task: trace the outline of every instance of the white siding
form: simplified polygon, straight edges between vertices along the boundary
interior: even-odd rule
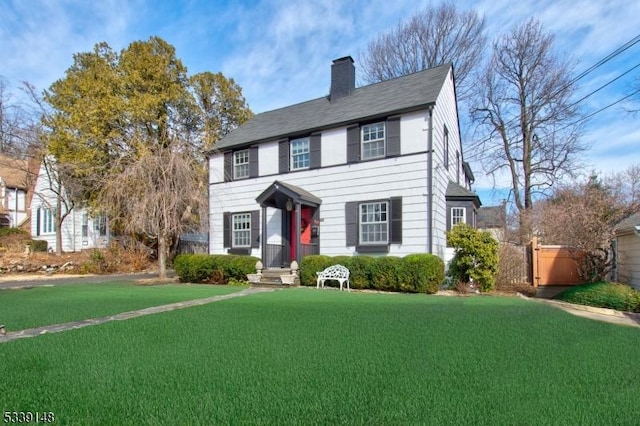
[[[326,130],[322,132],[321,141],[321,163],[322,167],[344,164],[347,162],[347,135],[346,128]]]
[[[31,204],[31,234],[33,239],[48,241],[49,250],[56,251],[56,236],[55,232],[43,233],[42,228],[43,209],[47,209],[54,210],[56,205],[56,194],[51,190],[51,186],[43,166],[42,165],[36,182],[34,194]],[[88,221],[88,232],[86,237],[82,237],[82,220],[86,209],[78,208],[74,208],[63,221],[61,232],[62,240],[62,250],[66,252],[78,251],[85,249],[104,246],[105,242],[97,233],[93,228],[93,222],[90,218]]]
[[[224,182],[224,158],[222,153],[217,153],[219,154],[212,155],[209,160],[209,183],[215,183]]]
[[[266,143],[259,146],[259,176],[275,175],[275,174],[279,173],[279,146],[278,142],[269,142],[271,143]]]
[[[618,281],[632,285],[636,289],[640,290],[640,236],[633,234],[628,234],[617,237],[618,257]]]
[[[404,155],[412,153],[425,152],[428,148],[429,115],[425,110],[417,113],[413,113],[402,116],[400,124],[401,128],[401,154]]]

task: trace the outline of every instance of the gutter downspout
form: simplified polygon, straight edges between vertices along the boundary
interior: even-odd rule
[[[433,254],[433,108],[429,107],[429,114],[428,143],[427,150],[427,225],[427,253]]]

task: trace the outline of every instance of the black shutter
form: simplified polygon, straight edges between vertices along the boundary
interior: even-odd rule
[[[321,167],[321,134],[317,133],[310,136],[310,169],[316,169]]]
[[[259,148],[257,145],[249,147],[249,177],[251,178],[258,177],[259,173],[259,167],[258,163],[259,157]]]
[[[346,236],[346,246],[356,246],[358,243],[358,202],[347,202],[345,205],[345,214]]]
[[[224,182],[228,182],[233,180],[233,153],[230,151],[224,153]]]
[[[389,242],[391,243],[402,244],[402,197],[392,197],[390,200],[390,210],[391,208],[390,217],[391,218],[390,225],[390,235]]]
[[[260,248],[260,210],[250,211],[251,215],[251,248]]]
[[[41,208],[37,208],[36,217],[36,236],[40,236],[40,232],[41,216]]]
[[[232,246],[231,245],[231,213],[227,212],[223,213],[223,247],[227,248]]]
[[[289,140],[283,140],[279,142],[279,173],[285,173],[289,172],[290,161],[289,158]]]
[[[360,126],[356,125],[347,128],[347,163],[354,163],[360,161]]]
[[[386,156],[391,157],[400,156],[401,152],[400,127],[400,117],[394,117],[388,119],[386,123]]]

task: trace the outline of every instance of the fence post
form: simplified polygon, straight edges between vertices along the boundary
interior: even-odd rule
[[[538,287],[540,279],[539,262],[539,255],[538,238],[534,236],[531,241],[531,262],[532,280],[534,288]]]

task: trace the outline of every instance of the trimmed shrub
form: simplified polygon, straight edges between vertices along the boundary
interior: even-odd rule
[[[400,257],[390,256],[376,258],[372,265],[373,268],[371,272],[372,285],[374,289],[384,291],[402,291],[402,285],[407,282],[406,274],[404,270],[404,263]]]
[[[332,258],[324,255],[311,255],[303,257],[299,266],[299,272],[301,285],[308,286],[315,286],[317,282],[317,277],[316,273],[321,271],[333,264]]]
[[[11,227],[3,227],[1,228],[0,229],[0,238],[13,235],[28,236],[29,236],[29,233],[21,228]]]
[[[176,256],[173,262],[173,267],[181,282],[203,282],[211,278],[216,268],[215,260],[212,256],[205,254],[181,254]]]
[[[233,279],[239,281],[247,281],[247,274],[252,274],[256,272],[255,266],[259,259],[252,256],[230,255],[217,255],[219,264],[224,272],[224,279],[227,280]]]
[[[29,244],[31,251],[36,252],[47,252],[48,250],[48,245],[47,241],[43,240],[31,240]]]
[[[494,290],[495,286],[498,262],[498,243],[487,231],[479,231],[464,223],[460,223],[447,233],[447,243],[456,249],[456,253],[449,265],[448,275],[452,278],[453,284],[470,282],[471,278],[482,292]]]
[[[255,264],[260,259],[250,256],[227,255],[189,254],[182,254],[175,257],[173,262],[174,268],[181,282],[210,283],[225,284],[230,280],[245,282],[247,274],[255,273]]]
[[[640,312],[640,292],[629,286],[624,284],[607,282],[595,282],[572,287],[555,296],[555,299],[576,304],[613,309],[620,311],[635,312]]]
[[[413,291],[430,294],[435,294],[440,288],[444,280],[444,262],[438,257],[432,254],[410,254],[403,258],[408,283],[411,283],[412,289],[406,291]]]
[[[367,256],[351,256],[343,265],[348,268],[350,272],[350,287],[356,289],[369,289],[373,288],[373,285],[371,276],[373,268],[373,264],[375,263],[375,258]]]

